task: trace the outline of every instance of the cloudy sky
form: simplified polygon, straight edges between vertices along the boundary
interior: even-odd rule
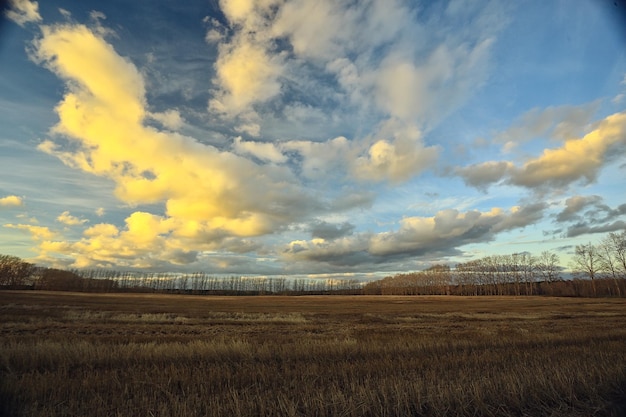
[[[0,33],[0,251],[44,265],[71,268],[114,268],[123,270],[198,271],[220,274],[373,278],[442,263],[452,264],[494,254],[554,251],[565,265],[576,244],[597,241],[608,232],[626,230],[626,27],[622,2],[599,0],[557,1],[245,0],[41,1],[11,0],[5,8]]]

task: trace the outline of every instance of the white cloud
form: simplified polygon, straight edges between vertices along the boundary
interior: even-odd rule
[[[468,97],[471,92],[480,87],[485,76],[494,33],[502,24],[480,15],[491,15],[495,6],[489,3],[483,12],[474,6],[459,10],[440,10],[452,20],[417,19],[417,12],[401,1],[370,0],[366,2],[299,0],[292,2],[223,0],[220,5],[228,21],[228,31],[213,21],[207,35],[218,44],[219,55],[216,65],[215,89],[209,105],[210,110],[233,122],[234,131],[257,137],[262,136],[266,125],[278,121],[289,124],[310,122],[310,128],[318,130],[335,118],[358,122],[365,121],[379,131],[377,135],[356,131],[349,137],[351,152],[344,154],[343,164],[350,168],[345,171],[362,181],[404,181],[432,166],[438,149],[423,145],[422,131],[435,125]],[[456,20],[464,20],[465,13],[478,16],[475,20],[480,23],[460,37],[454,35]],[[320,105],[310,105],[321,101],[331,102],[337,109],[320,113]],[[427,41],[426,34],[437,34]],[[287,141],[302,144],[301,139]],[[363,99],[373,93],[374,99]]]

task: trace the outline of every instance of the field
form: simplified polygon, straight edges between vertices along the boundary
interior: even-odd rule
[[[504,297],[298,296],[216,297],[138,294],[89,294],[34,291],[0,291],[0,416],[496,416],[626,416],[626,299]]]

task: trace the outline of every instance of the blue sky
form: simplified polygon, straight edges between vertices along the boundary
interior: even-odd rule
[[[602,0],[560,1],[465,1],[417,2],[394,0],[343,1],[311,0],[133,1],[8,1],[0,33],[0,251],[44,265],[67,268],[112,268],[124,270],[201,271],[217,274],[371,278],[424,268],[436,263],[453,264],[492,254],[553,251],[566,266],[574,247],[626,228],[626,34],[623,3]]]

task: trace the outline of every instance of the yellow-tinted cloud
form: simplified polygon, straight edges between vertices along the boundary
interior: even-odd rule
[[[242,116],[247,119],[256,114],[252,106],[270,99],[280,94],[280,84],[277,79],[283,71],[283,59],[281,55],[271,53],[271,36],[268,29],[273,8],[282,1],[272,0],[220,0],[220,6],[234,35],[218,45],[219,54],[215,66],[216,72],[214,97],[209,101],[209,109],[220,114],[230,117]],[[238,131],[258,131],[258,126],[245,121]],[[215,41],[223,40],[222,36],[214,34],[209,39]]]
[[[25,224],[5,224],[4,227],[28,231],[33,239],[38,241],[49,240],[53,239],[58,236],[55,232],[51,231],[48,227]]]
[[[229,21],[236,23],[241,23],[252,16],[255,2],[254,0],[220,0],[220,7],[222,11]]]
[[[64,128],[63,133],[71,133],[77,130],[82,130],[95,121],[87,119],[85,111],[90,110],[103,118],[112,117],[132,123],[141,122],[145,114],[144,83],[140,73],[132,63],[118,55],[111,46],[83,25],[63,25],[59,26],[42,26],[42,38],[35,42],[35,58],[44,62],[56,73],[65,79],[75,81],[77,85],[69,84],[70,93],[65,96],[57,111],[67,116],[60,128]],[[85,109],[84,104],[90,104],[92,108]],[[97,125],[90,128],[102,127]]]
[[[461,168],[457,168],[455,172],[464,178],[467,184],[482,188],[502,180],[515,185],[531,188],[558,187],[567,186],[581,179],[588,183],[595,181],[600,170],[607,162],[626,151],[626,113],[616,113],[595,124],[595,128],[581,138],[565,140],[563,146],[551,149],[545,149],[539,157],[527,159],[520,167],[509,161],[490,161]]]
[[[232,116],[248,112],[253,104],[267,100],[279,94],[280,90],[280,84],[277,79],[281,72],[280,57],[273,57],[269,55],[261,43],[242,35],[231,44],[222,45],[218,59],[215,65],[217,73],[217,83],[219,87],[215,97],[210,103],[210,109]]]
[[[588,182],[594,181],[600,169],[610,157],[609,150],[620,143],[623,148],[626,143],[626,113],[617,113],[607,117],[592,131],[579,139],[567,140],[561,148],[551,149],[546,149],[540,157],[527,161],[522,167],[514,169],[511,176],[511,182],[516,185],[520,185],[528,187],[534,187],[546,184],[559,185],[566,185],[583,178]]]
[[[18,207],[24,205],[23,200],[20,196],[10,195],[5,197],[0,198],[0,207]]]
[[[4,14],[10,19],[14,21],[21,26],[23,26],[27,23],[34,22],[38,22],[42,20],[38,10],[38,2],[34,1],[32,2],[28,0],[9,0],[9,7]]]
[[[178,130],[183,126],[184,122],[183,118],[181,116],[179,111],[175,110],[169,110],[164,112],[158,113],[150,113],[149,117],[159,122],[166,128],[172,130]]]
[[[89,221],[86,219],[80,219],[74,216],[70,215],[69,211],[64,211],[62,214],[57,217],[57,221],[64,224],[68,226],[74,226],[83,224]]]
[[[306,210],[307,200],[300,189],[289,181],[286,168],[257,165],[247,159],[197,142],[193,139],[170,131],[160,131],[144,123],[145,118],[155,116],[147,112],[143,79],[133,64],[118,55],[111,46],[83,25],[64,25],[44,28],[42,38],[35,43],[34,57],[67,82],[68,91],[56,110],[60,119],[52,133],[75,142],[68,150],[50,140],[44,141],[38,149],[61,158],[64,163],[92,174],[108,177],[115,181],[115,197],[128,204],[162,203],[165,207],[165,217],[136,211],[127,218],[124,231],[98,225],[86,230],[82,240],[70,246],[80,266],[107,260],[117,252],[121,258],[165,251],[180,250],[183,244],[203,245],[214,248],[227,236],[247,237],[269,233]],[[178,112],[166,111],[155,117],[165,123],[177,119]],[[279,152],[266,154],[271,159],[281,160]],[[254,151],[262,154],[267,149],[256,147]],[[70,221],[68,212],[61,221]]]

